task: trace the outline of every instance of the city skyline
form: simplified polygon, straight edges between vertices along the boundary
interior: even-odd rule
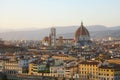
[[[0,80],[120,80],[120,25],[119,20],[120,22],[120,15],[119,17],[120,11],[119,12],[120,4],[120,0],[0,0]]]
[[[0,17],[0,24],[1,30],[17,30],[22,29],[22,30],[31,28],[31,29],[35,28],[36,29],[47,28],[53,26],[65,26],[80,25],[81,20],[82,21],[86,24],[84,25],[104,25],[109,27],[110,26],[119,26],[120,24],[119,25],[120,16],[119,18],[120,11],[118,11],[120,6],[119,5],[120,1],[116,0],[102,0],[98,1],[92,0],[51,0],[53,1],[45,0],[34,0],[36,1],[30,0],[2,0],[0,2],[0,12],[1,10]]]

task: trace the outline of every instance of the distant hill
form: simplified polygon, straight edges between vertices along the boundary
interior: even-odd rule
[[[45,29],[36,30],[26,31],[16,31],[8,32],[0,33],[0,38],[2,38],[6,40],[41,40],[44,36],[48,36],[50,32],[50,29],[49,28],[45,28]],[[120,26],[112,27],[108,27],[101,25],[94,25],[90,26],[86,26],[86,27],[90,32],[91,37],[97,38],[98,37],[103,37],[107,36],[120,37]],[[57,27],[56,26],[56,31],[58,36],[62,35],[64,38],[73,38],[74,36],[75,31],[76,31],[79,26],[65,26],[59,27],[61,26]]]
[[[120,28],[120,26],[116,26],[114,27],[110,27],[109,30],[119,30]]]

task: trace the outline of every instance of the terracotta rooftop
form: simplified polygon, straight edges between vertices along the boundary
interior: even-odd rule
[[[80,62],[80,64],[92,65],[98,65],[100,63],[98,62],[94,62],[90,61],[92,62],[82,61],[84,62]]]

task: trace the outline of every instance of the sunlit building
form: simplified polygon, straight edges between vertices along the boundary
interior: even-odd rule
[[[98,68],[98,79],[96,80],[120,80],[120,65],[114,64],[110,64],[112,65],[103,65]]]
[[[81,62],[79,65],[79,71],[80,79],[83,80],[91,80],[89,79],[93,80],[97,80],[97,73],[98,69],[97,64],[98,66],[99,62],[90,62],[92,61],[88,62],[84,61],[86,62]]]

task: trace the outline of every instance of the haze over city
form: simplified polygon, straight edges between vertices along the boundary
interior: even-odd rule
[[[80,22],[83,21],[85,25],[104,25],[110,27],[115,26],[119,26],[120,16],[119,17],[120,11],[119,12],[120,6],[120,1],[118,0],[0,0],[0,24],[1,32],[18,30],[37,29],[45,28],[49,28],[52,26],[67,26],[80,25]]]

